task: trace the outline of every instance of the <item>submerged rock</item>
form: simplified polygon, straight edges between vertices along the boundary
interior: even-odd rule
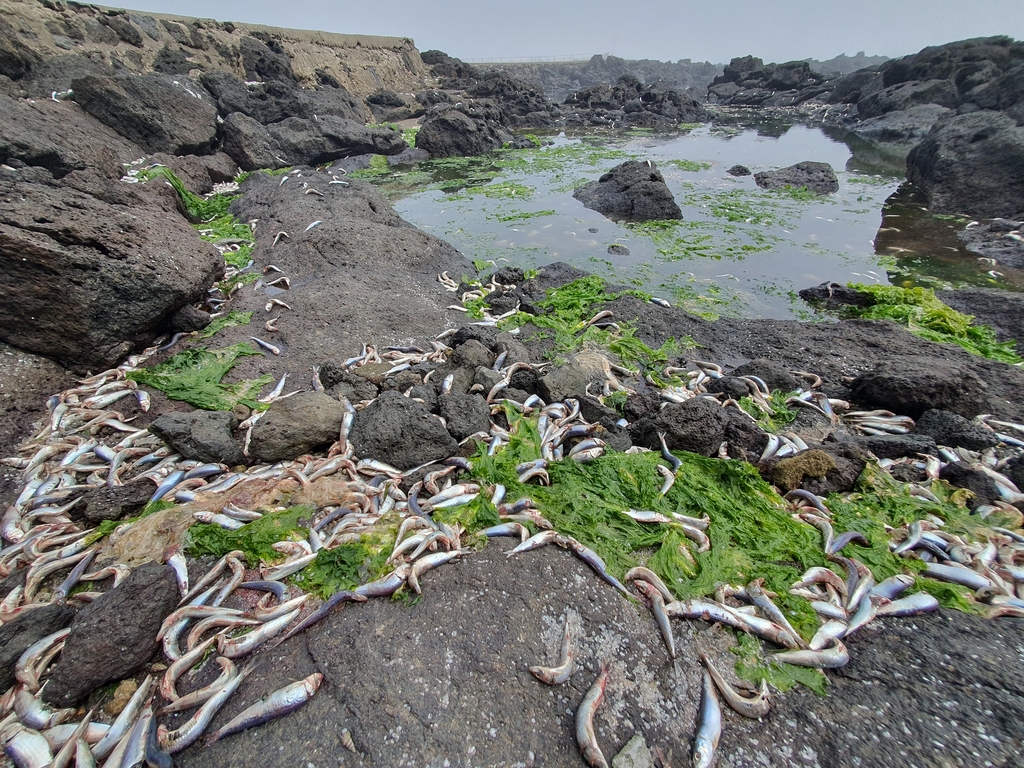
[[[42,699],[49,704],[62,707],[75,706],[99,686],[134,675],[149,661],[158,646],[156,638],[162,622],[177,606],[179,595],[173,569],[160,563],[148,563],[135,569],[122,584],[86,606],[75,617],[64,649],[42,693]]]
[[[590,182],[576,189],[572,195],[587,207],[613,219],[631,221],[641,221],[667,219],[682,219],[682,214],[660,171],[652,162],[628,161],[603,174],[597,181]]]
[[[758,187],[769,190],[778,190],[788,187],[795,188],[806,187],[810,192],[820,195],[830,194],[839,190],[838,180],[832,167],[827,163],[811,161],[805,161],[787,167],[772,171],[765,171],[754,174],[754,180]]]

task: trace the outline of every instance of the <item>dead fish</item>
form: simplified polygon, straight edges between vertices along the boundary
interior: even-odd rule
[[[313,673],[304,679],[289,685],[272,693],[246,709],[208,737],[205,744],[210,744],[222,738],[262,724],[290,713],[307,703],[319,689],[325,677],[320,673]]]
[[[608,768],[608,764],[597,742],[593,720],[598,707],[602,701],[610,670],[610,664],[606,662],[602,667],[600,674],[585,696],[576,713],[576,737],[578,745],[584,758],[592,768]]]
[[[709,768],[713,762],[720,737],[722,724],[720,707],[715,690],[715,686],[709,673],[706,670],[703,676],[702,693],[697,732],[695,737],[692,758],[692,765],[696,768]]]
[[[741,696],[723,677],[705,654],[701,653],[700,657],[704,664],[708,673],[718,690],[731,708],[742,716],[754,719],[758,719],[766,715],[770,709],[769,687],[766,680],[762,679],[757,695],[751,698]]]
[[[304,231],[305,231],[307,232],[323,223],[322,222],[321,220],[316,220],[307,226]]]
[[[837,637],[831,647],[819,651],[805,650],[786,651],[772,654],[769,659],[776,662],[792,664],[798,666],[821,668],[836,668],[844,666],[849,660],[849,654],[844,644]]]
[[[559,685],[565,682],[571,677],[573,669],[573,655],[571,650],[569,626],[567,617],[565,625],[561,656],[562,660],[558,666],[548,667],[536,665],[529,667],[529,671],[540,681],[549,685]]]
[[[249,337],[260,347],[274,355],[277,356],[281,354],[280,348],[270,343],[256,337]]]

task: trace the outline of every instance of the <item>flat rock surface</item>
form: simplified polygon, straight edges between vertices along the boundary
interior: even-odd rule
[[[423,577],[424,596],[414,604],[382,599],[346,606],[306,634],[254,657],[255,671],[212,723],[216,728],[263,695],[318,670],[326,676],[324,686],[310,704],[291,715],[205,748],[194,747],[175,758],[181,768],[259,768],[285,765],[340,766],[580,766],[582,762],[573,735],[574,713],[605,659],[612,662],[612,673],[595,723],[599,743],[608,761],[637,733],[680,766],[688,760],[700,694],[700,652],[706,652],[731,681],[733,634],[697,621],[672,621],[679,657],[673,664],[650,614],[622,598],[569,553],[550,547],[507,559],[502,553],[512,541],[502,540]],[[829,674],[830,692],[823,698],[800,688],[775,697],[773,711],[761,721],[747,720],[724,708],[718,766],[892,766],[894,750],[904,765],[1014,765],[1024,727],[1016,716],[1024,706],[1024,663],[1018,651],[1021,620],[991,620],[944,612],[912,619],[880,619],[849,639],[850,665]],[[562,629],[568,616],[578,667],[565,686],[548,688],[527,672],[528,665],[556,663]],[[348,753],[339,742],[342,728],[350,731],[359,754]]]

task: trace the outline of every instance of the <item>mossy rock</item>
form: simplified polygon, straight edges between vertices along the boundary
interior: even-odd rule
[[[805,477],[824,477],[827,472],[836,468],[836,464],[833,458],[827,453],[818,449],[812,449],[803,452],[796,456],[781,460],[775,467],[773,473],[773,480],[774,484],[785,491],[792,490],[800,486]]]

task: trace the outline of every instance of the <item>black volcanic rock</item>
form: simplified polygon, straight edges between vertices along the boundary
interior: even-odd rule
[[[627,161],[607,172],[596,181],[590,182],[576,189],[573,196],[587,207],[599,212],[610,218],[631,221],[645,221],[655,219],[682,219],[682,214],[657,167],[652,162]]]

